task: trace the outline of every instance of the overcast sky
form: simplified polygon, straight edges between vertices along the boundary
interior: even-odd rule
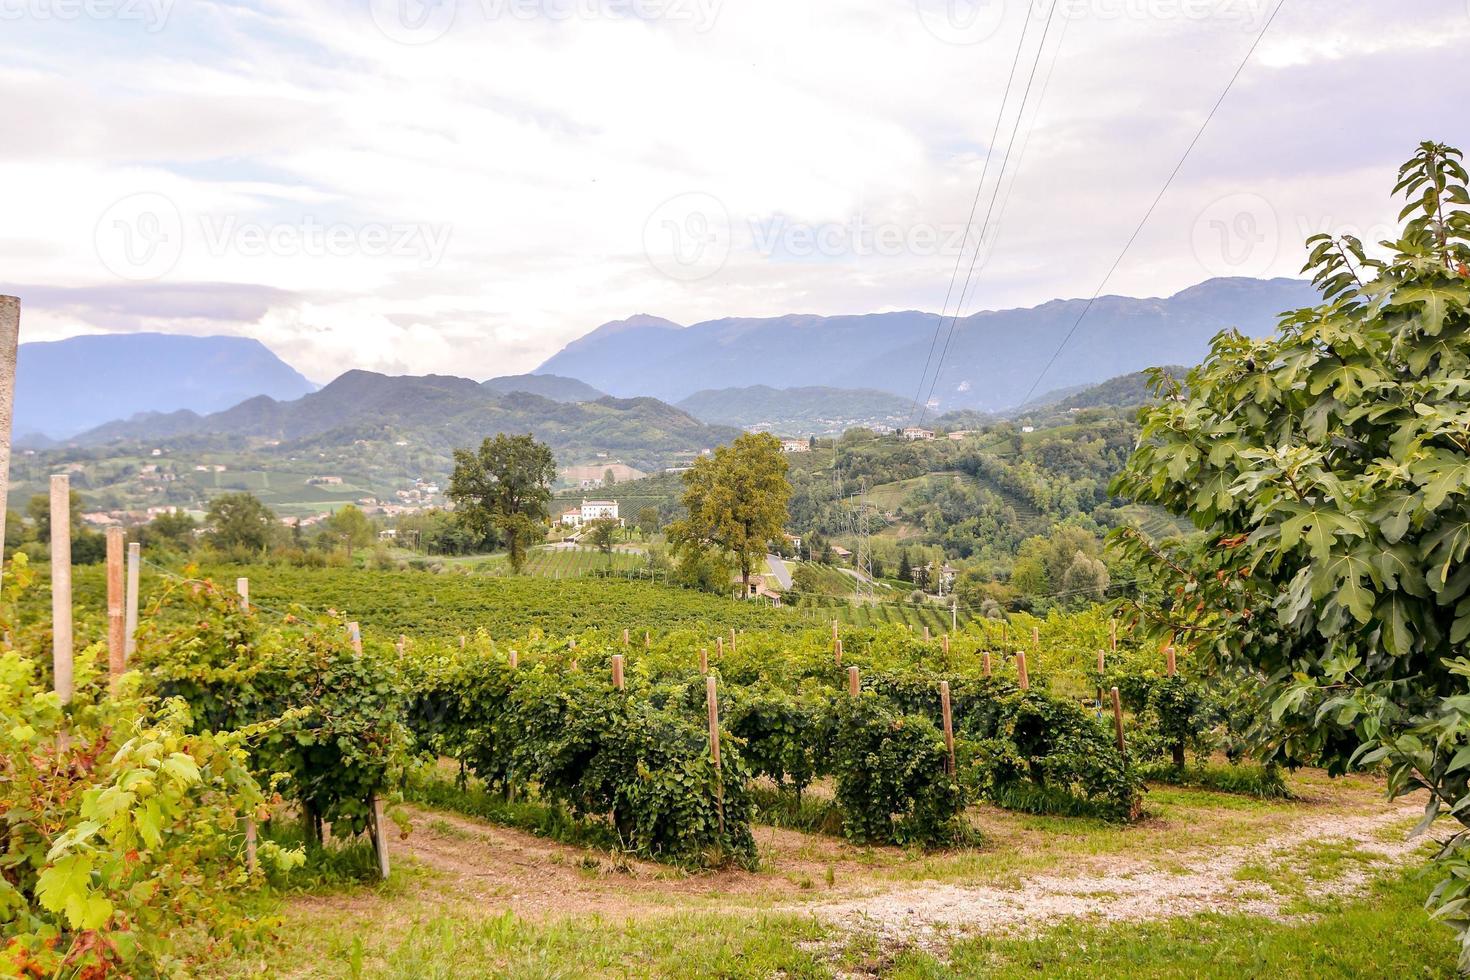
[[[1260,28],[1275,0],[1065,0],[1049,21],[1046,0],[861,0],[807,4],[781,0],[257,0],[0,0],[0,289],[24,298],[23,341],[102,331],[226,332],[259,338],[317,382],[351,368],[482,377],[525,371],[599,323],[646,311],[686,324],[715,317],[941,308],[1021,32],[1026,31],[1013,104],[1037,65],[1024,117],[1001,119],[990,178],[1011,150],[968,312],[1091,294]],[[1289,0],[1107,291],[1162,296],[1214,275],[1295,275],[1301,238],[1320,230],[1384,237],[1398,208],[1388,198],[1396,167],[1423,138],[1470,144],[1470,114],[1461,85],[1470,33],[1470,0]]]

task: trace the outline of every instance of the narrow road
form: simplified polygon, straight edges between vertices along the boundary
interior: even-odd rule
[[[768,570],[776,579],[783,590],[791,590],[793,582],[790,572],[784,561],[779,557],[768,553],[766,560]]]

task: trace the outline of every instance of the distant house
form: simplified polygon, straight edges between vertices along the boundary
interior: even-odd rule
[[[772,586],[776,584],[768,580],[767,576],[760,574],[750,574],[748,586],[742,580],[739,575],[733,576],[733,583],[737,588],[737,595],[743,590],[743,598],[764,600],[776,606],[781,605],[782,593]]]
[[[810,451],[810,443],[808,439],[794,438],[781,438],[781,451],[784,453],[802,453]]]
[[[609,519],[617,521],[621,527],[624,522],[620,516],[619,503],[614,500],[589,500],[583,499],[580,508],[565,510],[560,517],[560,523],[566,526],[579,527],[596,520]]]
[[[343,478],[339,476],[314,476],[306,481],[308,485],[316,485],[320,486],[333,485],[343,485]]]
[[[902,430],[903,439],[911,441],[931,441],[935,439],[935,431],[929,430],[918,427],[911,426]]]
[[[849,560],[852,556],[852,551],[837,545],[832,545],[831,550],[834,556],[840,560]]]
[[[378,534],[378,539],[381,541],[388,541],[395,540],[397,535],[396,529],[389,528],[380,530]]]
[[[948,438],[953,441],[960,441],[975,434],[975,430],[956,430],[948,433]]]
[[[1026,425],[1021,428],[1021,432],[1029,434],[1035,432],[1035,427],[1031,425]]]

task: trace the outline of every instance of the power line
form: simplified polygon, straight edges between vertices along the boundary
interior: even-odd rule
[[[989,170],[990,164],[995,154],[996,141],[1010,97],[1025,40],[1031,22],[1036,0],[1030,0],[1002,98],[988,145],[985,160],[966,223],[964,237],[954,265],[945,297],[915,394],[910,419],[914,418],[918,411],[919,401],[953,292],[969,239],[970,232]],[[977,251],[983,242],[977,242]]]
[[[1040,383],[1067,345],[1124,258],[1201,138],[1209,124],[1238,79],[1286,0],[1278,1],[1212,107],[1160,189],[1067,333],[1040,372],[1021,401],[1022,406],[1030,401]]]
[[[927,411],[928,403],[933,396],[961,312],[973,278],[1000,190],[1004,183],[1006,171],[1011,153],[1015,147],[1017,134],[1025,114],[1025,110],[1055,14],[1062,0],[1053,0],[1029,72],[1027,82],[1011,132],[996,183],[991,195],[986,214],[972,259],[954,312],[951,317],[950,326],[927,394],[922,405],[918,406],[918,419],[922,420]]]

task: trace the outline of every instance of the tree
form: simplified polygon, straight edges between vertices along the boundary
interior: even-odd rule
[[[913,567],[907,549],[901,552],[897,573],[898,580],[910,583],[914,581]]]
[[[177,510],[160,514],[151,521],[138,529],[138,538],[143,547],[150,549],[163,548],[186,552],[193,547],[195,537],[194,533],[198,526],[194,519],[183,511]]]
[[[586,527],[590,542],[602,552],[606,554],[611,553],[620,526],[617,520],[610,518],[599,518],[588,523]]]
[[[604,487],[613,487],[616,483],[616,476],[614,470],[611,468],[607,468],[604,473],[602,483]]]
[[[1362,764],[1384,764],[1391,797],[1426,788],[1429,798],[1422,832],[1437,814],[1449,812],[1463,827],[1438,854],[1445,877],[1430,899],[1462,936],[1462,968],[1470,967],[1470,766],[1470,716],[1464,708],[1470,656],[1470,416],[1465,405],[1470,363],[1470,194],[1459,150],[1425,142],[1399,173],[1406,223],[1384,258],[1370,257],[1356,237],[1312,236],[1307,267],[1323,298],[1320,306],[1284,314],[1273,337],[1257,341],[1231,330],[1214,338],[1209,356],[1179,385],[1158,371],[1153,380],[1164,399],[1142,413],[1142,441],[1112,490],[1190,518],[1205,533],[1186,544],[1158,545],[1136,530],[1120,529],[1111,539],[1146,577],[1138,612],[1154,633],[1188,643],[1211,671],[1249,676],[1266,703],[1256,733],[1261,753],[1280,761],[1312,760],[1337,773]]]
[[[1062,576],[1061,583],[1062,590],[1067,593],[1067,598],[1084,601],[1102,599],[1110,583],[1110,577],[1106,566],[1101,560],[1090,557],[1080,550],[1075,553],[1072,562]]]
[[[329,550],[342,543],[349,551],[372,544],[376,538],[376,529],[371,520],[355,505],[347,504],[339,509],[322,522],[322,536],[323,546]]]
[[[513,570],[519,572],[524,565],[527,548],[544,535],[552,483],[557,472],[550,447],[534,440],[531,435],[509,436],[502,433],[484,440],[478,450],[456,449],[453,455],[455,462],[447,496],[456,503],[456,516],[466,528],[483,538],[497,531],[505,542]]]
[[[224,551],[262,552],[269,546],[278,526],[275,514],[260,500],[248,492],[234,492],[221,495],[212,500],[206,515],[206,523],[209,527],[208,540],[212,547]]]
[[[48,494],[34,494],[28,499],[26,512],[35,529],[35,540],[44,544],[49,543],[51,522],[50,513],[50,498]],[[81,515],[82,511],[82,499],[78,491],[72,488],[69,492],[68,506],[70,527],[74,533],[83,526]]]
[[[787,464],[778,439],[767,433],[746,433],[736,438],[731,444],[717,448],[712,455],[699,457],[683,477],[686,489],[683,500],[689,516],[671,525],[669,538],[676,547],[713,546],[729,554],[738,567],[747,594],[750,575],[757,561],[765,555],[768,542],[784,533],[790,487],[787,477]]]
[[[649,504],[640,509],[636,518],[636,524],[641,534],[646,538],[651,537],[656,534],[660,526],[660,520],[658,508]]]

